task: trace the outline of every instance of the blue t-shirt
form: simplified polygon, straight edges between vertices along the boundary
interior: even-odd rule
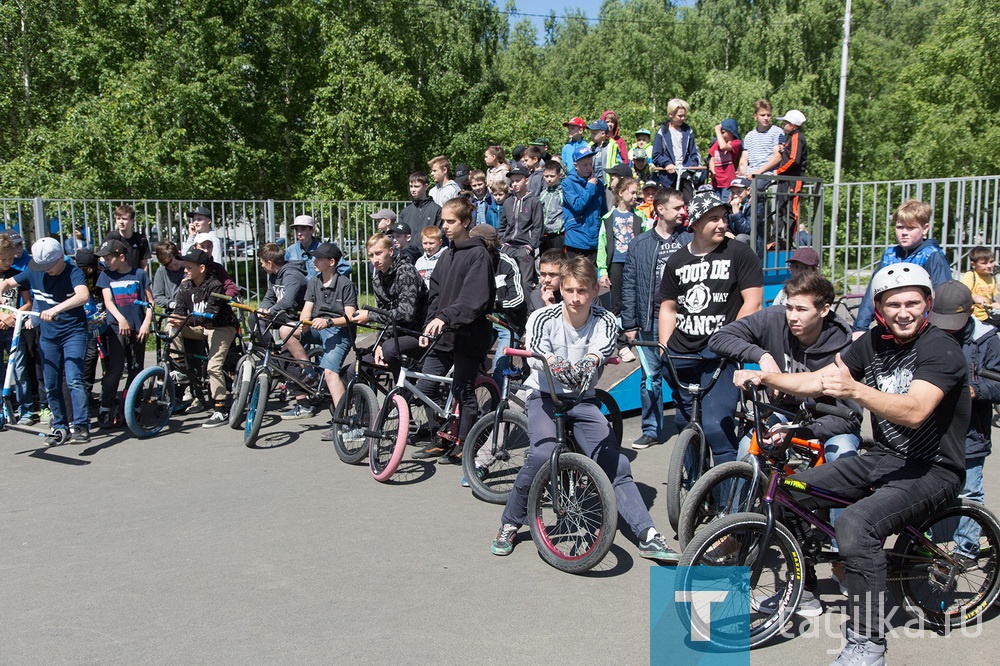
[[[14,278],[21,286],[28,285],[32,292],[34,312],[43,312],[73,297],[77,286],[86,286],[86,281],[82,270],[67,262],[62,272],[55,277],[43,272],[26,270]],[[86,336],[86,315],[83,305],[62,312],[55,321],[41,322],[41,337],[48,339],[61,338],[76,331]]]
[[[133,330],[138,330],[142,325],[145,315],[145,307],[136,304],[136,301],[145,301],[146,290],[151,288],[151,283],[145,271],[139,268],[133,268],[123,274],[106,269],[98,276],[97,285],[101,290],[110,288],[115,305]],[[109,314],[107,317],[108,323],[114,331],[118,333],[119,327],[117,319]]]

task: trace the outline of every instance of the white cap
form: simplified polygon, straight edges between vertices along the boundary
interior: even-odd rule
[[[204,242],[209,242],[215,245],[217,238],[213,233],[202,232],[195,235],[192,240],[193,244],[200,244]]]
[[[57,239],[49,237],[38,239],[32,246],[32,257],[29,263],[29,270],[44,272],[55,266],[64,255],[62,246]]]
[[[800,110],[794,109],[789,111],[783,116],[778,118],[779,121],[789,122],[790,123],[801,127],[806,121],[805,115]]]
[[[307,215],[299,215],[294,218],[293,227],[298,226],[304,226],[314,228],[315,226],[314,217]]]

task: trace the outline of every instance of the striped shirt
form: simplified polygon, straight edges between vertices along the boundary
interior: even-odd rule
[[[573,328],[563,315],[563,304],[557,303],[532,312],[526,327],[527,348],[548,357],[559,356],[572,363],[576,363],[589,353],[595,354],[606,360],[614,353],[619,330],[616,318],[612,313],[597,304],[592,306],[591,315],[582,328]],[[533,370],[524,383],[526,387],[548,394],[552,392],[547,383],[542,364],[532,358],[529,363]],[[572,392],[556,380],[555,390],[558,395],[564,395]],[[594,393],[591,387],[584,396],[589,397]],[[598,369],[598,381],[601,374]]]
[[[773,124],[766,132],[761,133],[756,128],[746,133],[743,139],[743,150],[747,153],[749,171],[755,170],[768,162],[774,156],[774,148],[784,142],[784,131]]]

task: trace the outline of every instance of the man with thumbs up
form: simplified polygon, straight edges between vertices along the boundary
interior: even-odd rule
[[[849,599],[846,628],[847,644],[834,664],[884,665],[885,661],[885,606],[887,567],[881,540],[912,522],[931,513],[956,497],[964,479],[964,440],[970,419],[971,401],[964,355],[956,339],[928,322],[932,299],[932,281],[926,270],[915,264],[892,264],[875,273],[871,285],[878,324],[822,370],[807,373],[737,372],[733,380],[739,385],[749,381],[802,397],[827,396],[856,402],[871,412],[875,446],[867,455],[847,457],[797,475],[797,479],[857,500],[840,514],[835,527],[841,557],[846,561]]]

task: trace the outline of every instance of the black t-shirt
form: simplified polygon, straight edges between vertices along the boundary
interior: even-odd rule
[[[14,286],[9,289],[0,293],[0,304],[15,308],[20,308],[22,304],[21,293],[29,291],[22,287]],[[19,275],[22,271],[12,266],[4,271],[0,271],[0,281]],[[9,314],[6,311],[2,314]],[[0,350],[1,355],[4,350]]]
[[[104,240],[105,242],[112,239],[120,241],[128,245],[130,249],[127,255],[127,259],[131,268],[142,268],[139,261],[150,258],[150,247],[148,241],[144,235],[138,231],[134,230],[132,236],[128,239],[123,238],[119,231],[116,229],[108,233]]]
[[[960,345],[953,337],[930,325],[912,342],[900,346],[892,339],[882,339],[888,332],[880,324],[857,340],[842,356],[854,379],[885,393],[906,394],[912,381],[917,379],[929,382],[943,391],[945,396],[930,417],[916,429],[894,424],[872,413],[873,435],[879,445],[906,459],[943,465],[961,474],[965,468],[965,438],[968,430],[971,408],[971,397],[968,385],[966,362]]]
[[[712,333],[734,320],[743,304],[741,290],[763,286],[763,275],[758,256],[745,244],[726,239],[712,251],[702,257],[692,255],[689,244],[676,251],[667,261],[659,291],[659,300],[674,300],[677,304],[677,316],[676,327],[668,343],[669,348],[679,353],[696,353],[705,348]]]
[[[357,307],[357,290],[354,284],[346,277],[336,273],[330,287],[324,286],[321,274],[310,279],[307,286],[304,300],[313,303],[312,318],[331,318],[345,316],[345,306]]]

